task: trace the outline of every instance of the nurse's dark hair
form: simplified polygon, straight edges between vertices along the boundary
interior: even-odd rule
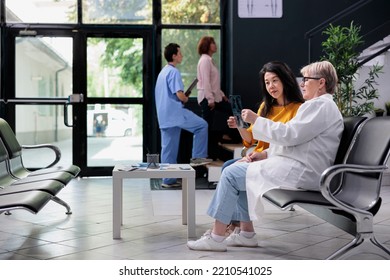
[[[173,55],[177,55],[178,51],[178,47],[179,49],[180,47],[178,44],[174,43],[170,43],[165,47],[164,52],[164,56],[168,63],[173,61]]]
[[[276,101],[268,92],[265,83],[264,79],[265,73],[270,72],[275,73],[281,81],[283,85],[283,89],[285,104],[293,102],[300,103],[304,103],[304,99],[296,78],[293,72],[287,64],[283,62],[277,61],[272,61],[265,64],[260,71],[260,87],[263,98],[264,106],[261,112],[260,111],[260,116],[265,117],[271,112],[272,106],[277,105]]]

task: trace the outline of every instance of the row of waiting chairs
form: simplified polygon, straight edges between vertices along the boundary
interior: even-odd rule
[[[390,259],[390,250],[380,243],[375,236],[373,219],[380,209],[382,202],[381,196],[382,178],[383,174],[388,168],[388,162],[390,154],[390,117],[376,117],[368,119],[361,117],[350,117],[344,119],[344,130],[334,165],[323,172],[319,184],[320,191],[311,191],[300,189],[295,190],[287,189],[273,189],[266,192],[263,197],[272,204],[283,210],[291,209],[292,206],[298,206],[354,236],[353,240],[328,257],[328,259],[348,259],[363,254],[373,254],[385,259]]]
[[[36,214],[50,201],[58,203],[66,208],[66,214],[72,214],[70,206],[64,201],[60,199],[57,195],[73,178],[77,177],[80,171],[79,167],[74,165],[58,168],[53,166],[60,160],[61,155],[60,151],[56,146],[48,144],[24,146],[20,145],[13,131],[9,125],[5,120],[0,118],[0,213],[10,214],[10,211],[18,209],[26,210]],[[28,170],[23,164],[22,153],[23,149],[41,149],[44,148],[50,148],[55,154],[55,160],[46,167],[33,171]]]

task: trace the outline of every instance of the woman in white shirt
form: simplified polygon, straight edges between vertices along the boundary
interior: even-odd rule
[[[209,36],[204,36],[199,41],[197,49],[200,56],[197,67],[197,72],[198,84],[197,82],[198,95],[197,99],[200,106],[201,106],[202,116],[207,122],[209,126],[209,138],[208,147],[209,157],[215,160],[218,158],[218,142],[220,142],[224,133],[231,133],[226,123],[227,118],[232,115],[231,107],[228,99],[220,87],[220,76],[219,71],[212,57],[217,51],[217,47],[214,38]],[[218,118],[216,114],[221,114]]]
[[[248,109],[242,110],[242,117],[244,121],[253,124],[253,138],[270,143],[266,159],[251,163],[237,163],[224,169],[207,213],[215,219],[213,230],[208,232],[197,241],[188,241],[187,245],[191,250],[226,251],[228,246],[256,247],[258,244],[252,221],[263,214],[262,194],[273,188],[311,189],[318,190],[321,173],[334,162],[343,129],[343,118],[332,98],[337,84],[337,74],[332,64],[326,61],[322,61],[305,66],[301,71],[303,78],[300,85],[306,102],[300,106],[295,117],[286,123],[276,122],[259,116],[254,112]],[[240,220],[240,228],[225,239],[226,225],[232,220]],[[241,210],[233,218],[233,215],[237,209]]]

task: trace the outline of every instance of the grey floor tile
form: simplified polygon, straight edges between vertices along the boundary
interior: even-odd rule
[[[76,248],[62,245],[60,244],[49,243],[49,244],[42,245],[40,246],[17,250],[16,253],[27,257],[42,260],[47,260],[58,257],[73,253],[79,252],[81,250]]]
[[[279,260],[324,259],[353,238],[352,236],[297,207],[294,211],[280,211],[272,206],[267,206],[267,215],[260,221],[254,223],[259,243],[258,248],[228,248],[228,252],[201,252],[189,250],[186,245],[187,239],[187,227],[181,224],[181,191],[151,191],[148,179],[124,180],[124,200],[123,223],[121,234],[122,238],[118,240],[112,239],[112,178],[83,178],[72,181],[60,194],[62,199],[70,204],[73,211],[73,215],[66,215],[63,207],[53,202],[49,203],[37,216],[25,211],[14,211],[11,216],[0,215],[0,260],[47,260],[51,259],[64,260],[231,260]],[[375,230],[378,239],[390,248],[390,187],[385,187],[382,192],[384,204],[375,218]],[[213,219],[205,214],[210,199],[215,191],[211,190],[196,191],[197,199],[196,233],[198,237],[212,227]],[[358,256],[358,259],[376,259],[371,255]]]

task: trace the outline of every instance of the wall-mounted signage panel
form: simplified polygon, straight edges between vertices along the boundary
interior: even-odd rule
[[[283,0],[238,0],[238,16],[241,18],[281,18],[283,13]]]

